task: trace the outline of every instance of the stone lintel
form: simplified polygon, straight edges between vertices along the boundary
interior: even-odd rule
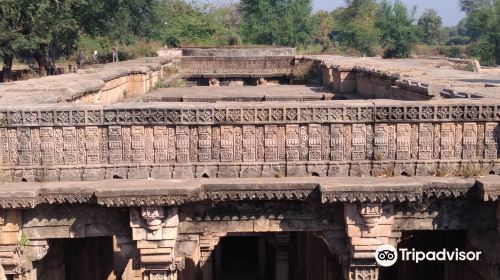
[[[440,198],[476,198],[481,196],[480,191],[491,193],[490,189],[496,189],[499,185],[492,182],[498,178],[463,179],[459,178],[441,178],[430,176],[425,177],[363,178],[350,177],[340,178],[293,177],[279,178],[241,178],[237,180],[230,178],[203,179],[127,180],[107,180],[87,182],[5,183],[0,193],[0,205],[4,208],[34,208],[37,204],[88,203],[96,203],[100,205],[112,207],[141,206],[158,206],[181,205],[191,201],[210,200],[214,201],[233,200],[237,201],[254,200],[295,200],[314,199],[318,192],[323,203],[349,202],[408,202],[421,201],[423,197]]]

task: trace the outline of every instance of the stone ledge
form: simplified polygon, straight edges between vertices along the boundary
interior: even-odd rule
[[[147,180],[108,180],[92,182],[11,183],[3,183],[0,193],[0,206],[4,208],[32,208],[39,204],[84,203],[96,203],[107,207],[180,205],[195,201],[210,200],[214,201],[233,200],[295,200],[316,199],[318,192],[322,203],[349,202],[406,202],[419,201],[425,198],[441,199],[446,198],[497,200],[500,187],[496,175],[483,178],[474,179],[423,177],[393,178],[311,178],[307,177],[289,178],[240,178],[237,182],[233,179]]]

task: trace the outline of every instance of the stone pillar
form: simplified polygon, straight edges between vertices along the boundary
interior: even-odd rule
[[[367,280],[374,280],[378,279],[378,268],[375,261],[375,252],[378,246],[385,244],[389,244],[392,236],[392,226],[394,223],[393,209],[392,205],[383,205],[380,203],[368,203],[356,204],[346,203],[344,206],[344,216],[346,224],[346,231],[350,244],[350,263],[345,269],[345,278],[349,280],[356,280],[360,279]]]
[[[14,279],[31,279],[36,276],[36,270],[33,269],[33,261],[41,260],[47,253],[49,245],[46,240],[30,240],[29,237],[22,234],[22,230],[20,226],[22,223],[22,210],[18,209],[0,209],[0,263],[5,274],[14,275]]]
[[[182,268],[182,262],[175,261],[175,247],[177,235],[178,218],[177,207],[172,207],[168,208],[152,206],[136,208],[130,208],[130,224],[132,228],[132,237],[137,243],[137,247],[139,254],[140,267],[143,272],[143,280],[177,280],[177,269]]]
[[[203,280],[215,280],[214,265],[214,260],[215,258],[212,253],[214,249],[218,244],[221,237],[216,234],[205,234],[200,236],[200,267]]]
[[[275,280],[289,280],[289,251],[290,233],[275,233],[276,244],[276,253],[275,276]]]

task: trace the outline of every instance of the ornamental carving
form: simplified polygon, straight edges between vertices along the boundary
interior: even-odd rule
[[[153,232],[158,230],[161,228],[162,224],[162,220],[164,217],[164,211],[163,207],[142,207],[141,210],[141,217],[146,221],[148,229]]]

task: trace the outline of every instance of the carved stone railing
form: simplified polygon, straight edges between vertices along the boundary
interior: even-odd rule
[[[397,102],[380,100],[375,102],[359,101],[289,102],[266,102],[257,104],[225,103],[206,104],[157,103],[104,106],[91,105],[18,108],[5,108],[0,111],[1,170],[5,181],[38,181],[97,180],[108,178],[275,177],[288,176],[386,176],[401,175],[472,176],[476,173],[498,173],[500,166],[498,145],[499,137],[500,103],[482,103],[470,100],[466,103],[455,100],[440,104],[430,104],[426,102]]]
[[[181,58],[180,72],[186,76],[191,77],[257,77],[280,76],[290,75],[292,70],[293,56],[256,57],[185,57],[187,56]]]

